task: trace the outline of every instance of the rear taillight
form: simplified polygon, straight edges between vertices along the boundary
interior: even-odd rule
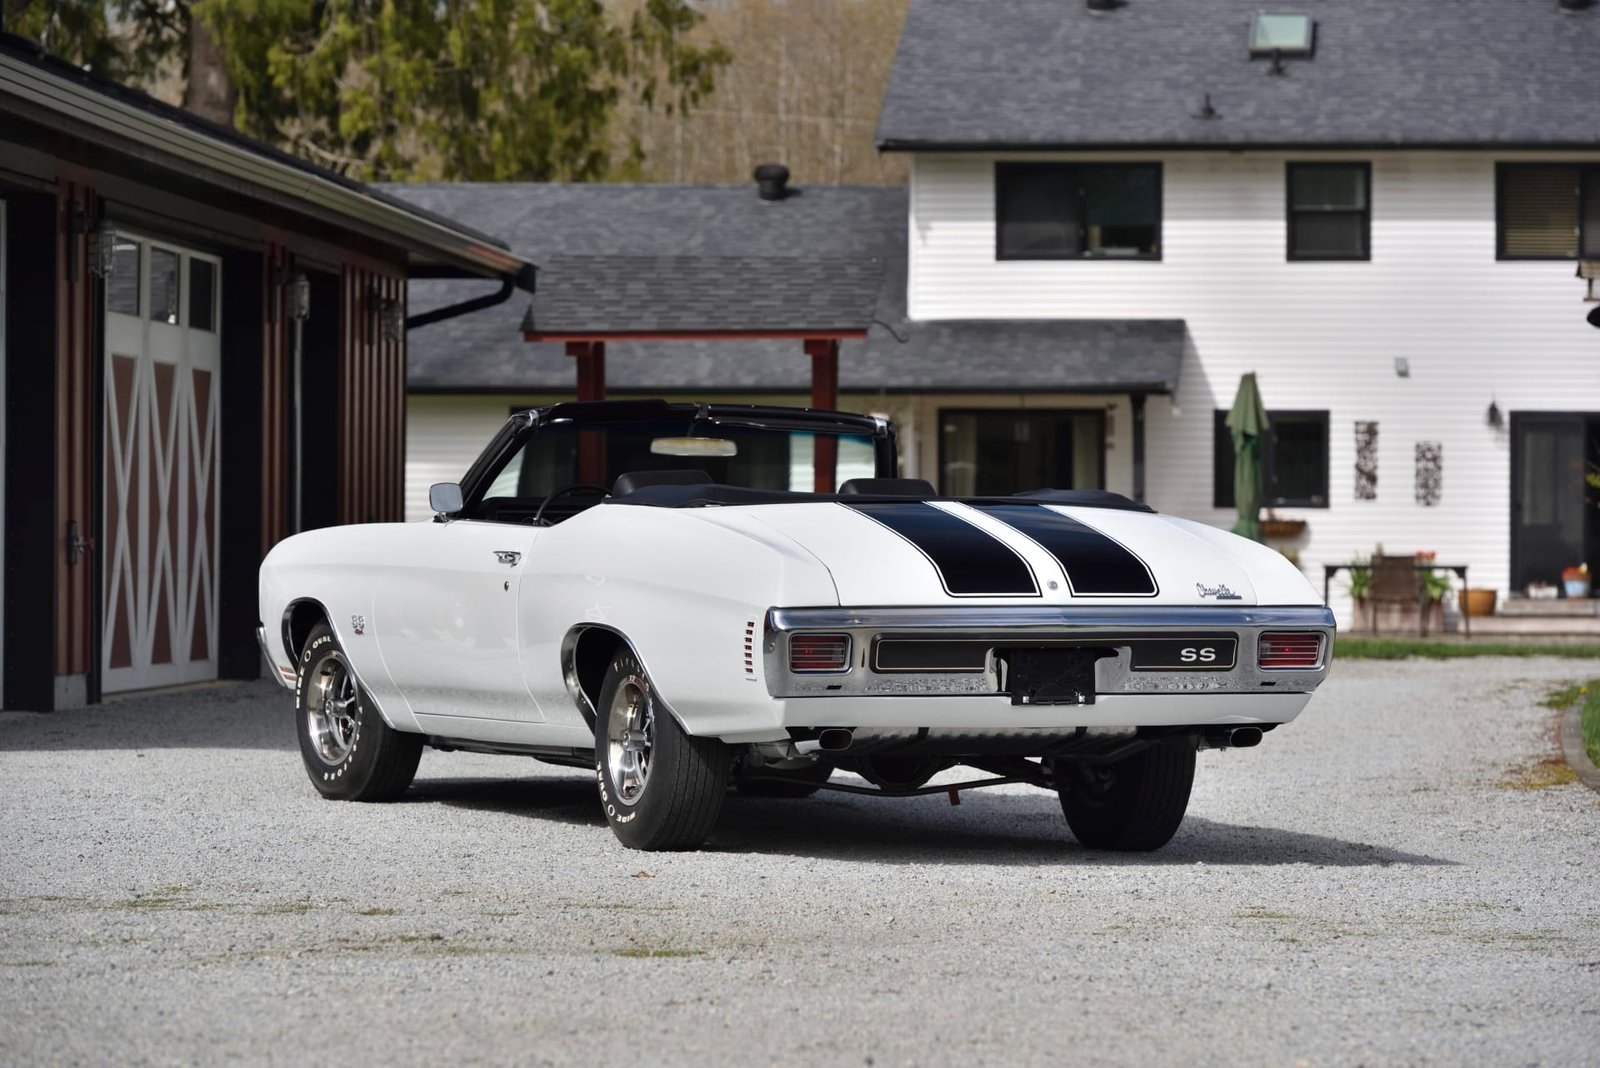
[[[843,634],[799,634],[791,636],[789,646],[790,671],[797,674],[820,673],[836,673],[848,670],[851,644],[850,636]]]
[[[1315,669],[1320,665],[1323,651],[1323,636],[1318,633],[1262,633],[1259,638],[1257,659],[1259,668],[1265,670]]]

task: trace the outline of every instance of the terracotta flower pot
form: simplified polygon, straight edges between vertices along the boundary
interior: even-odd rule
[[[1459,592],[1459,606],[1464,615],[1474,617],[1488,617],[1494,614],[1497,602],[1497,590],[1490,588],[1467,588]]]

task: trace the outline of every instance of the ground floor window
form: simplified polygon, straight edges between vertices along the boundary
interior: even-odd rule
[[[1268,412],[1271,428],[1262,445],[1264,503],[1268,506],[1328,507],[1328,437],[1329,415],[1328,411],[1274,410]],[[1216,410],[1214,417],[1214,505],[1219,508],[1235,507],[1234,480],[1234,450],[1230,431],[1226,424],[1227,410]]]
[[[952,496],[1001,496],[1040,488],[1079,489],[1105,488],[1105,412],[1098,409],[1036,410],[987,409],[948,410],[940,411],[940,492]]]

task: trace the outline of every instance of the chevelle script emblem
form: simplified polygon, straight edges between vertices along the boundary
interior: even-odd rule
[[[1215,586],[1208,586],[1197,582],[1196,586],[1198,597],[1213,597],[1219,600],[1241,600],[1242,596],[1235,592],[1225,584],[1219,584]]]

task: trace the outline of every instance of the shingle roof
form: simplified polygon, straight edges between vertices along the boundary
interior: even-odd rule
[[[912,0],[876,133],[880,148],[1346,145],[1377,146],[1600,145],[1600,5],[1568,13],[1553,0],[1127,0],[1108,13],[1090,13],[1083,0]],[[1249,58],[1248,38],[1253,16],[1260,10],[1307,13],[1317,21],[1313,58],[1283,60],[1283,76],[1268,75],[1269,61]],[[1207,94],[1219,118],[1199,119]]]
[[[522,328],[545,335],[620,333],[642,334],[783,331],[865,331],[873,318],[883,268],[882,260],[868,256],[644,255],[557,255],[540,262],[540,282]]]
[[[781,202],[762,202],[749,185],[558,185],[518,183],[386,187],[395,195],[506,236],[515,250],[540,263],[539,296],[568,291],[590,311],[621,304],[610,294],[583,299],[583,287],[617,288],[614,277],[590,269],[612,259],[623,278],[677,255],[741,262],[751,275],[774,271],[810,272],[817,266],[834,281],[845,277],[837,262],[880,264],[871,278],[855,277],[876,321],[865,339],[842,342],[839,375],[844,390],[999,392],[1026,389],[1097,392],[1174,390],[1186,340],[1182,321],[908,321],[906,311],[907,191],[902,187],[812,186]],[[571,392],[575,368],[560,344],[525,342],[521,330],[525,305],[513,302],[412,331],[408,336],[408,387],[417,391]],[[607,344],[607,385],[614,391],[664,393],[799,392],[810,388],[810,366],[798,341],[612,341]],[[413,282],[409,288],[412,314],[485,291],[469,282]],[[589,271],[587,283],[561,281],[561,274],[577,264]],[[776,308],[764,324],[770,330],[785,312]],[[729,277],[724,298],[746,282]],[[550,306],[541,300],[533,310],[538,323]]]

